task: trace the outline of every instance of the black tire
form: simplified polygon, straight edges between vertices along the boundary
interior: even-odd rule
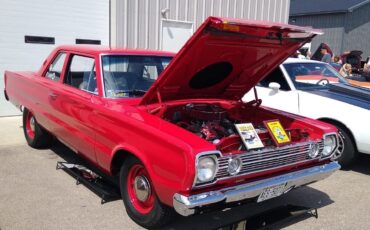
[[[28,145],[34,148],[43,148],[48,147],[52,144],[53,138],[53,136],[39,125],[36,120],[32,112],[31,112],[26,108],[24,108],[23,113],[23,129],[26,141],[27,141]]]
[[[119,181],[121,194],[127,213],[131,219],[141,226],[147,228],[159,227],[164,225],[170,221],[175,214],[173,209],[161,203],[156,194],[148,174],[143,164],[136,158],[129,156],[125,161],[121,168],[120,173]],[[150,187],[146,186],[147,190],[143,189],[140,191],[148,191],[143,193],[148,196],[141,196],[142,202],[138,197],[134,186],[133,179],[140,181],[146,183]]]
[[[356,159],[358,154],[357,153],[354,144],[353,140],[350,135],[348,130],[340,125],[336,125],[339,135],[338,137],[339,141],[339,145],[337,151],[333,154],[333,159],[338,161],[342,168],[345,168],[351,165]]]

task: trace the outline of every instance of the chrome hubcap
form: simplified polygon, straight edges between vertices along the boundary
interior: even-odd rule
[[[335,160],[336,160],[342,156],[344,149],[344,138],[341,132],[339,132],[338,139],[338,147],[337,149],[334,153],[332,159]]]
[[[30,128],[32,132],[35,132],[35,120],[33,116],[30,118]]]
[[[134,189],[138,200],[142,201],[140,202],[145,202],[150,196],[150,191],[151,191],[149,182],[148,181],[146,177],[142,176],[137,176],[135,179],[134,185]]]

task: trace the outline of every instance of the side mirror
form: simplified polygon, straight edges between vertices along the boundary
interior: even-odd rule
[[[273,82],[269,83],[268,87],[273,90],[275,91],[279,90],[281,86],[280,85],[280,84],[276,82]]]

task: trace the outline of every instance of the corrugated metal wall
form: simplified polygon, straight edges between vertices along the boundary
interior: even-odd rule
[[[265,20],[277,22],[288,23],[290,0],[111,0],[112,11],[111,30],[111,42],[112,46],[133,48],[139,48],[160,49],[160,27],[161,19],[165,19],[161,13],[163,10],[168,9],[166,16],[167,19],[193,22],[195,29],[209,16],[216,16],[231,17],[249,19]]]
[[[352,12],[337,14],[315,15],[311,15],[295,17],[290,17],[290,24],[294,24],[304,26],[311,26],[315,28],[323,29],[324,35],[316,37],[312,42],[312,51],[316,50],[320,43],[325,42],[332,48],[335,54],[340,54],[347,50],[359,50],[363,51],[363,59],[370,55],[370,43],[369,39],[370,35],[370,3],[357,9]]]
[[[345,34],[343,44],[342,51],[349,50],[359,50],[363,51],[363,56],[362,54],[363,60],[370,55],[370,2],[368,4],[352,12],[347,14],[345,20]]]
[[[314,52],[318,47],[323,42],[329,45],[335,54],[338,54],[342,52],[341,49],[342,49],[343,37],[344,30],[343,26],[344,22],[344,14],[329,14],[325,15],[313,15],[297,17],[292,17],[290,20],[290,24],[294,24],[304,26],[311,26],[317,28],[323,29],[325,35],[317,36],[313,39],[311,45],[311,51]]]

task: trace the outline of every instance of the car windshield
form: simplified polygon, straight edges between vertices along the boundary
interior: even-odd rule
[[[102,55],[103,78],[104,92],[106,97],[111,98],[116,98],[139,97],[144,95],[145,93],[166,67],[173,57],[149,56],[127,55]]]
[[[300,63],[287,63],[283,64],[284,67],[296,88],[301,90],[308,89],[326,88],[330,84],[347,83],[347,80],[338,73],[333,67],[328,64],[324,63],[307,63],[302,62]]]

